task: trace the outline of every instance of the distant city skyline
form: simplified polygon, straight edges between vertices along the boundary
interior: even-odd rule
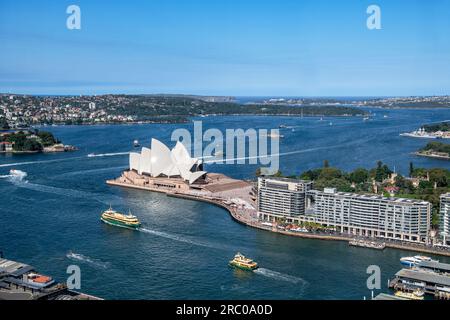
[[[286,1],[219,1],[139,0],[121,3],[92,0],[17,2],[9,0],[0,0],[0,92],[43,95],[146,94],[180,94],[277,97],[370,97],[450,95],[450,42],[448,35],[450,28],[450,1],[428,2],[416,0],[406,2],[399,0],[351,0],[339,3],[331,0]],[[369,30],[366,26],[367,6],[377,4],[381,8],[382,30]],[[70,4],[81,7],[81,30],[70,30],[66,28],[67,8]]]

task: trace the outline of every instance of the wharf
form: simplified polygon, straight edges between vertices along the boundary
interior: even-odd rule
[[[450,276],[450,264],[443,263],[434,261],[422,261],[418,264],[418,268],[421,269],[435,272],[443,275]]]
[[[391,295],[383,293],[380,293],[380,294],[373,298],[372,300],[381,300],[385,301],[400,300],[408,300],[408,299],[400,297],[394,296],[396,295]]]
[[[409,291],[415,288],[419,288],[427,294],[435,296],[441,296],[446,293],[448,294],[448,290],[450,290],[450,276],[443,275],[428,271],[423,271],[415,269],[403,269],[396,273],[395,278],[389,282],[389,288],[396,290]]]
[[[37,273],[33,266],[10,260],[4,259],[0,257],[0,300],[102,300],[99,298],[70,290],[63,284],[57,283],[53,278]]]

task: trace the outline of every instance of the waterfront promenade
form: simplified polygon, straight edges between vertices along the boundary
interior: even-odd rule
[[[223,208],[228,211],[232,218],[236,221],[247,226],[270,232],[296,237],[334,241],[350,241],[356,238],[359,239],[372,241],[377,240],[372,238],[366,238],[349,234],[345,234],[333,232],[322,232],[318,231],[300,232],[280,228],[275,223],[270,226],[263,224],[264,221],[259,220],[255,202],[250,195],[253,186],[245,181],[237,180],[218,174],[210,174],[216,178],[206,187],[201,190],[193,190],[188,188],[178,189],[156,187],[151,184],[138,185],[128,178],[126,172],[120,178],[105,181],[108,185],[143,190],[153,192],[163,193],[170,197],[178,198],[209,203]],[[439,248],[422,244],[384,239],[381,241],[389,248],[446,256],[450,257],[450,250],[446,248]]]

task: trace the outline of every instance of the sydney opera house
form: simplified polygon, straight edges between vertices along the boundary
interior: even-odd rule
[[[203,170],[203,162],[201,159],[191,158],[189,152],[182,143],[178,142],[175,147],[171,150],[164,144],[156,139],[152,139],[151,144],[151,148],[143,148],[141,153],[130,153],[130,164],[129,169],[125,170],[120,177],[112,180],[107,180],[107,184],[111,185],[157,192],[169,194],[180,194],[197,197],[200,192],[203,196],[216,197],[234,198],[238,195],[247,198],[253,186],[248,182],[231,178],[219,173],[208,173]]]
[[[134,171],[141,176],[145,176],[155,178],[166,178],[170,179],[174,178],[181,179],[190,185],[198,182],[206,176],[207,172],[203,171],[203,163],[201,159],[191,158],[189,153],[185,147],[181,142],[177,142],[176,146],[171,151],[165,144],[153,138],[151,144],[151,149],[147,148],[143,148],[141,153],[130,153],[130,171]]]

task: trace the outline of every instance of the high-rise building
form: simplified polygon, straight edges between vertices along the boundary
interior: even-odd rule
[[[305,214],[306,194],[312,187],[312,183],[308,181],[284,178],[264,177],[260,177],[258,180],[258,210],[260,214],[268,214],[281,217],[293,217]]]
[[[445,245],[450,245],[450,193],[446,193],[448,194],[442,194],[440,198],[440,234]]]
[[[391,239],[405,241],[426,242],[429,240],[429,236],[431,221],[431,203],[419,200],[396,198],[389,198],[376,195],[364,195],[352,193],[337,192],[335,188],[327,188],[322,191],[312,190],[308,192],[307,207],[307,211],[308,215],[313,216],[315,221],[324,225],[335,227],[337,231],[348,234]]]

